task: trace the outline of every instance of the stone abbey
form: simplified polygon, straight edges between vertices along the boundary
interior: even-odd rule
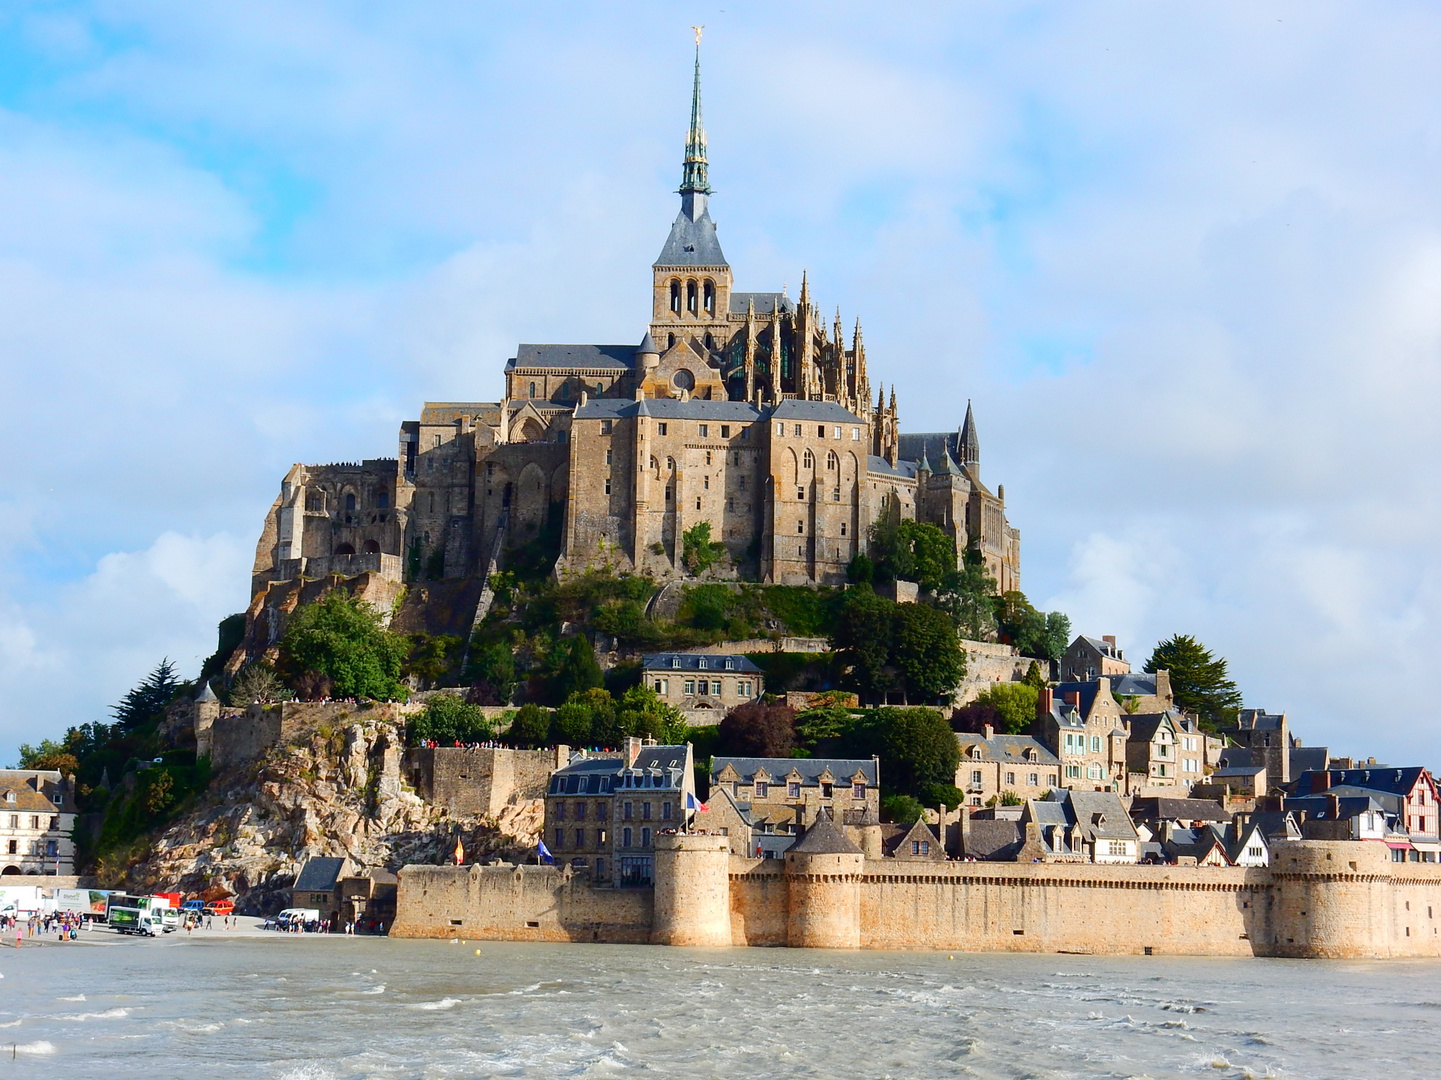
[[[803,279],[797,300],[781,292],[737,292],[712,219],[698,54],[678,214],[652,271],[652,308],[639,345],[521,344],[507,364],[501,401],[426,403],[419,419],[401,424],[398,457],[344,464],[296,465],[287,474],[258,544],[252,591],[301,578],[368,575],[394,587],[423,567],[431,578],[482,576],[501,548],[559,536],[559,574],[603,565],[665,578],[681,575],[682,536],[701,522],[728,552],[724,573],[780,584],[838,584],[855,555],[864,551],[871,524],[886,515],[934,523],[954,537],[957,549],[978,551],[1002,591],[1019,587],[1019,533],[1006,521],[1003,486],[993,492],[981,482],[979,440],[969,405],[957,431],[901,434],[896,393],[872,388],[859,321],[848,335],[838,313],[829,325]]]

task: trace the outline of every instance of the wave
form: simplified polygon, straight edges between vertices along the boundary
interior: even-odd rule
[[[18,1019],[8,1022],[0,1023],[0,1029],[18,1027],[23,1023],[23,1019]]]
[[[56,998],[57,1001],[66,1002],[82,1002],[86,1000],[86,996],[82,993],[74,996],[64,996]]]
[[[408,1006],[409,1008],[428,1011],[447,1010],[452,1008],[461,1003],[461,999],[446,997],[438,1001],[431,1001],[412,1004]]]
[[[384,993],[386,988],[384,984],[380,984],[361,991],[364,994],[371,995]]]
[[[278,1075],[276,1080],[334,1080],[335,1074],[321,1065],[313,1063],[305,1063],[286,1070]]]
[[[48,1055],[56,1052],[56,1048],[51,1042],[41,1040],[33,1043],[21,1044],[14,1044],[12,1052],[16,1054],[22,1053],[36,1055]]]
[[[95,1019],[118,1019],[128,1017],[133,1010],[132,1008],[118,1007],[100,1012],[60,1015],[57,1019],[69,1021],[85,1021]]]

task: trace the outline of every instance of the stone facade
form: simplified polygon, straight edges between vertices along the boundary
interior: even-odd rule
[[[496,747],[415,747],[405,750],[402,761],[402,776],[427,803],[443,806],[455,814],[498,815],[503,807],[525,800],[545,798],[551,773],[569,762],[569,748],[563,745],[555,748],[531,750]]]
[[[271,748],[287,743],[324,726],[342,726],[354,721],[377,721],[403,724],[405,718],[423,709],[423,704],[364,701],[308,702],[289,701],[275,704],[253,704],[243,709],[215,707],[213,719],[209,710],[198,711],[195,734],[198,756],[209,756],[215,769],[233,768],[259,759]],[[398,761],[400,749],[397,745],[386,750]]]
[[[1106,635],[1099,639],[1081,635],[1072,642],[1060,659],[1059,664],[1060,682],[1087,682],[1098,678],[1128,674],[1132,667],[1118,646],[1116,636]]]
[[[296,597],[295,581],[356,580],[365,596],[387,612],[403,581],[483,575],[496,548],[558,536],[561,574],[604,566],[673,578],[684,576],[682,535],[702,523],[729,554],[715,576],[740,575],[778,583],[837,583],[881,516],[931,521],[981,556],[1003,590],[1020,587],[1020,535],[1006,520],[1003,487],[992,492],[981,480],[979,442],[971,410],[955,432],[901,435],[896,397],[872,388],[861,330],[824,319],[806,280],[796,300],[781,292],[737,293],[709,214],[703,137],[697,113],[681,210],[651,271],[652,307],[640,345],[521,344],[505,368],[505,395],[496,402],[430,402],[399,428],[396,457],[326,465],[297,465],[286,475],[257,542],[247,640],[236,664],[272,646]]]
[[[711,794],[723,787],[737,804],[744,807],[758,826],[770,826],[770,832],[797,835],[826,815],[843,825],[858,829],[863,821],[879,823],[879,759],[833,759],[747,758],[718,756],[711,759]]]
[[[990,724],[986,726],[981,734],[957,733],[960,757],[955,776],[955,786],[965,794],[967,806],[975,808],[986,806],[1008,793],[1021,800],[1040,797],[1061,784],[1061,762],[1051,750],[1030,736],[996,734]]]
[[[757,701],[764,694],[764,678],[761,669],[745,656],[736,654],[710,654],[669,653],[643,656],[642,681],[664,702],[682,710],[715,710],[714,715],[691,722],[702,724],[719,721],[720,716],[731,708]]]
[[[77,812],[74,799],[73,780],[54,770],[0,770],[0,876],[33,875],[65,876],[74,874],[74,846],[72,835]]]
[[[968,863],[871,859],[852,851],[791,852],[786,859],[746,859],[724,854],[723,837],[673,837],[656,871],[669,879],[652,890],[597,887],[566,867],[406,867],[401,873],[395,936],[513,940],[862,948],[1129,954],[1354,958],[1441,957],[1441,867],[1391,863],[1384,845],[1349,841],[1280,841],[1273,846],[1269,868]]]

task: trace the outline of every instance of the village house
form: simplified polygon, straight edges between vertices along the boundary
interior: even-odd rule
[[[1117,645],[1117,638],[1112,635],[1106,635],[1099,639],[1081,635],[1074,640],[1062,655],[1058,663],[1060,682],[1089,682],[1099,678],[1130,674],[1131,666]]]
[[[1048,688],[1040,689],[1038,701],[1038,738],[1061,762],[1061,786],[1069,788],[1122,792],[1126,775],[1126,742],[1129,735],[1122,725],[1119,706],[1110,691],[1109,679],[1103,677],[1058,695]]]
[[[77,811],[71,781],[55,770],[0,770],[0,875],[71,875],[75,873],[72,835]]]
[[[1357,769],[1309,771],[1298,776],[1294,792],[1297,797],[1329,794],[1342,798],[1357,796],[1371,797],[1388,814],[1395,829],[1407,835],[1387,840],[1396,861],[1437,862],[1441,857],[1441,840],[1438,836],[1438,808],[1436,783],[1427,769],[1417,766],[1405,767],[1369,766]],[[1289,799],[1287,809],[1292,809]]]
[[[955,787],[964,793],[967,807],[980,807],[1010,798],[1018,803],[1028,798],[1037,798],[1061,784],[1061,762],[1048,747],[1030,736],[996,734],[992,725],[986,724],[981,734],[957,733],[960,757],[955,776]]]
[[[1180,714],[1170,711],[1164,712],[1133,715],[1126,718],[1128,736],[1126,744],[1127,764],[1126,791],[1134,795],[1146,793],[1154,789],[1188,788],[1205,778],[1205,736],[1193,727],[1184,727]]]
[[[726,788],[736,803],[747,806],[756,821],[770,825],[776,832],[798,834],[816,821],[822,810],[830,814],[838,825],[856,828],[864,824],[879,823],[879,758],[864,759],[782,758],[749,758],[718,756],[713,758],[710,782],[712,798],[720,787]]]
[[[1330,761],[1326,747],[1303,747],[1300,740],[1291,735],[1287,715],[1283,714],[1269,714],[1263,709],[1241,709],[1235,727],[1222,729],[1221,734],[1229,744],[1220,756],[1220,766],[1225,769],[1232,769],[1264,766],[1266,770],[1265,794],[1279,791],[1289,785],[1294,777],[1305,771],[1326,769]]]
[[[946,860],[946,855],[942,841],[922,818],[908,827],[902,824],[881,827],[887,831],[882,844],[883,855],[903,861],[933,862]]]
[[[574,757],[570,764],[552,774],[545,802],[545,826],[542,835],[557,865],[567,864],[588,871],[593,883],[648,886],[654,879],[654,836],[660,831],[678,831],[686,825],[688,800],[695,798],[692,746],[661,746],[628,737],[621,757]]]
[[[755,663],[743,655],[720,655],[668,653],[643,656],[642,668],[644,682],[665,703],[680,709],[715,709],[722,714],[731,708],[758,700],[764,693],[764,674]]]

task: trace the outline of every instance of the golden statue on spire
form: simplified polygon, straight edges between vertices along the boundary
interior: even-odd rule
[[[702,33],[705,28],[704,25],[697,26],[692,24],[691,28],[695,34],[695,42],[698,47],[701,42]]]

